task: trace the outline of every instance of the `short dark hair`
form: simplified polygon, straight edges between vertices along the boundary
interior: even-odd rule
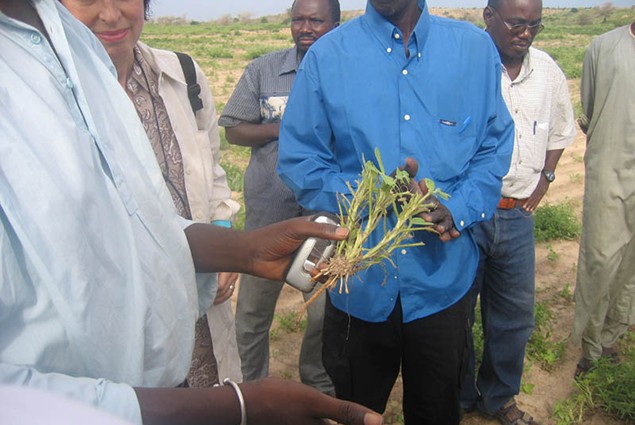
[[[334,23],[339,23],[341,19],[341,12],[339,0],[328,0],[329,7],[331,14],[331,18]],[[291,7],[292,12],[298,0],[294,0],[294,1]]]
[[[487,6],[495,9],[499,9],[498,8],[500,4],[500,0],[488,0]]]
[[[152,0],[144,0],[144,16],[145,20],[148,20],[151,14],[150,11],[150,1]]]

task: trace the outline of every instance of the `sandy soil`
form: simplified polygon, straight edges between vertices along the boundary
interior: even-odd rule
[[[571,298],[575,284],[575,277],[579,244],[578,241],[558,241],[558,242],[538,244],[536,248],[536,280],[538,300],[548,302],[555,315],[554,338],[566,338],[570,333],[574,307]],[[550,417],[557,402],[567,398],[573,389],[573,373],[581,350],[569,343],[563,360],[551,371],[541,369],[539,365],[526,362],[525,373],[522,381],[534,387],[530,394],[522,393],[517,398],[520,406],[531,414],[542,424],[556,424]],[[586,141],[579,131],[574,144],[564,152],[557,169],[557,178],[542,203],[559,203],[565,201],[571,202],[580,217],[581,211],[584,181],[584,171],[583,158]],[[282,330],[279,319],[274,321],[272,335],[270,368],[272,375],[298,380],[297,362],[301,332]],[[277,311],[278,317],[287,317],[301,309],[302,299],[299,292],[287,286],[283,291],[278,303]],[[394,390],[386,414],[387,423],[395,423],[400,410],[400,383],[398,382]],[[468,414],[461,423],[466,425],[495,424],[499,422],[483,418],[477,414]],[[585,419],[584,424],[608,425],[619,423],[599,413]],[[573,82],[571,89],[572,94],[577,92],[577,83]]]

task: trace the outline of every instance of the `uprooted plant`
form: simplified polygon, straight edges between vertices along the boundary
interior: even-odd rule
[[[447,199],[448,195],[437,188],[432,180],[425,179],[426,191],[410,191],[411,178],[407,171],[399,169],[391,175],[387,174],[381,159],[380,152],[376,149],[377,166],[371,160],[365,160],[356,189],[347,181],[350,194],[338,196],[339,214],[338,218],[341,226],[349,230],[348,239],[338,242],[334,254],[312,279],[324,283],[305,304],[308,305],[325,290],[332,290],[339,284],[339,292],[349,293],[349,281],[357,272],[386,261],[395,266],[390,256],[393,250],[423,245],[423,242],[412,241],[413,233],[417,231],[435,231],[432,223],[425,221],[420,215],[434,210],[438,204],[437,197]],[[380,241],[373,246],[366,246],[371,234],[380,227],[385,231]],[[395,223],[391,224],[390,219],[393,213]]]

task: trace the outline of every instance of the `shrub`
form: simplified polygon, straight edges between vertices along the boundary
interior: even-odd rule
[[[556,404],[552,416],[558,425],[571,425],[581,423],[587,413],[595,409],[601,409],[625,423],[633,423],[635,419],[635,335],[631,332],[627,332],[622,338],[618,345],[622,351],[621,362],[614,364],[609,359],[603,358],[595,364],[592,370],[576,381],[576,388],[573,394],[567,399]]]
[[[581,232],[581,224],[574,214],[572,206],[568,203],[562,203],[560,204],[546,204],[536,209],[535,214],[535,225],[534,234],[536,242],[543,242],[562,239],[567,240],[572,240],[578,238]]]

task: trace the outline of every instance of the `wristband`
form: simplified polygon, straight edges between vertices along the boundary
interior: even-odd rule
[[[220,227],[229,228],[231,229],[232,228],[232,224],[230,220],[214,220],[210,223],[212,224]]]
[[[235,391],[239,401],[241,418],[240,425],[246,425],[246,407],[244,397],[242,392],[238,384],[228,378],[226,378],[223,382],[224,385],[230,385]]]

